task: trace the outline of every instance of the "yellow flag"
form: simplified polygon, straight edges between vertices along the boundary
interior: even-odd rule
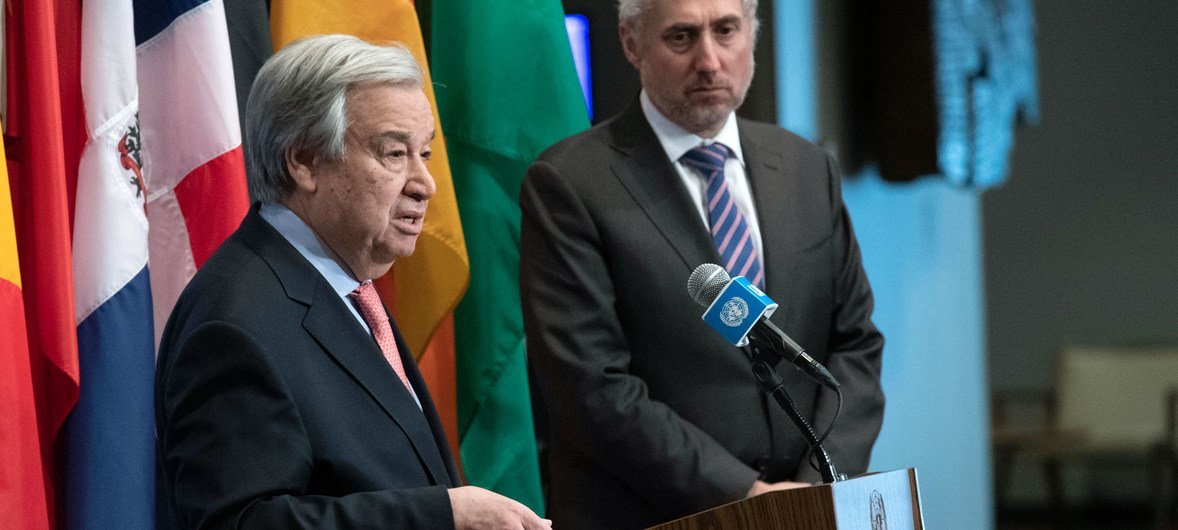
[[[14,218],[11,201],[11,195],[8,182],[7,163],[3,157],[4,151],[3,144],[0,142],[0,280],[7,280],[20,289],[21,282],[17,250]]]
[[[360,0],[273,0],[271,4],[271,34],[275,51],[293,40],[309,35],[335,33],[349,34],[377,44],[397,41],[406,45],[422,68],[424,76],[424,91],[434,111],[437,132],[429,168],[437,184],[437,193],[429,204],[423,233],[412,256],[398,259],[393,268],[392,293],[388,291],[389,281],[378,282],[386,301],[394,307],[397,324],[410,348],[420,359],[439,324],[452,313],[469,284],[469,263],[451,177],[442,129],[425,55],[421,30],[414,6],[408,0],[385,0],[379,3]]]

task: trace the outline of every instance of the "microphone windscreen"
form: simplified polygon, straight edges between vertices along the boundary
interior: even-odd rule
[[[708,307],[731,280],[729,274],[719,265],[711,263],[700,264],[690,275],[687,284],[687,291],[693,299],[702,306]]]

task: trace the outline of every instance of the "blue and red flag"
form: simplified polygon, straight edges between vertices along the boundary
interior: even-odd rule
[[[134,0],[134,31],[137,48],[140,121],[144,147],[143,174],[147,184],[151,277],[157,342],[175,301],[194,273],[241,221],[249,207],[232,64],[223,2],[219,0]]]
[[[154,528],[156,524],[153,400],[154,348],[177,296],[196,270],[239,223],[248,207],[235,93],[224,11],[221,1],[122,0],[11,0],[6,21],[7,117],[4,133],[12,209],[0,209],[0,309],[0,348],[8,362],[0,363],[0,384],[9,403],[0,409],[0,452],[8,456],[0,471],[0,527]],[[0,207],[8,203],[9,190],[0,185]]]
[[[155,345],[176,299],[196,270],[239,223],[248,208],[237,108],[224,11],[222,1],[88,0],[83,4],[81,76],[87,139],[78,170],[73,246],[74,286],[80,372],[80,397],[67,423],[62,480],[64,492],[63,520],[70,528],[152,528],[156,525],[153,390]]]

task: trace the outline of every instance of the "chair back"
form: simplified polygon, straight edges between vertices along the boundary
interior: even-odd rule
[[[1058,427],[1083,429],[1089,450],[1140,452],[1159,441],[1163,436],[1166,425],[1167,396],[1172,388],[1178,388],[1178,347],[1158,348],[1125,348],[1069,347],[1060,352],[1056,399]]]

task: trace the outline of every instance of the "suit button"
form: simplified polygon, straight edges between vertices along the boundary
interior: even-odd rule
[[[770,457],[767,455],[762,455],[756,459],[753,466],[759,473],[759,476],[762,480],[766,477],[771,461]]]

